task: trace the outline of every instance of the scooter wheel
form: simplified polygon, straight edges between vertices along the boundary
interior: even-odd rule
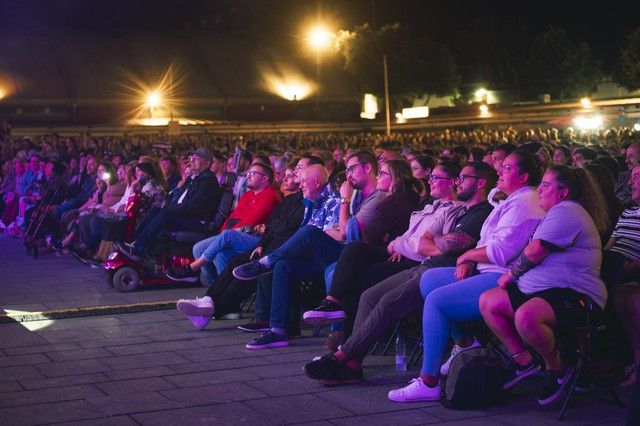
[[[105,273],[105,281],[109,287],[114,288],[114,271],[110,270],[107,270]]]
[[[113,278],[113,282],[114,288],[120,292],[130,292],[136,290],[140,285],[140,281],[138,272],[132,267],[125,266],[119,269],[114,273]]]

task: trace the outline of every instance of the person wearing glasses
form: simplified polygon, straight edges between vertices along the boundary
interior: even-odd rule
[[[287,242],[267,256],[234,269],[234,277],[243,280],[249,280],[265,274],[273,273],[272,285],[271,330],[248,343],[246,347],[250,349],[259,349],[288,345],[288,339],[282,326],[276,325],[285,322],[280,318],[274,322],[274,301],[286,300],[292,285],[301,278],[307,279],[322,278],[326,268],[337,261],[345,246],[344,242],[365,241],[378,245],[384,244],[385,238],[395,225],[399,217],[407,226],[410,209],[397,210],[397,206],[388,206],[381,211],[381,204],[387,196],[386,191],[382,191],[377,188],[378,163],[371,152],[362,151],[355,154],[348,160],[346,169],[347,179],[340,188],[341,197],[338,226],[324,230],[311,226],[303,226]],[[387,229],[383,225],[379,218],[385,218]],[[387,186],[392,183],[387,179]]]
[[[197,281],[200,269],[203,268],[207,282],[211,284],[217,275],[221,273],[231,258],[238,254],[254,248],[264,231],[266,222],[274,208],[283,199],[279,189],[273,186],[274,174],[272,168],[262,163],[253,164],[246,174],[248,191],[243,194],[237,206],[222,226],[222,233],[196,243],[193,248],[193,253],[196,260],[190,264],[175,270],[171,270],[166,273],[167,277],[175,281],[186,281],[193,282]]]
[[[450,228],[462,209],[463,203],[457,201],[454,180],[461,169],[454,163],[446,163],[435,168],[433,175],[433,193],[437,200],[419,211],[411,212],[408,229],[404,233],[392,232],[399,236],[391,240],[384,247],[363,242],[354,242],[346,246],[337,263],[333,277],[330,281],[325,300],[315,309],[305,312],[303,318],[309,324],[318,325],[345,320],[345,336],[350,334],[360,294],[380,281],[401,271],[416,266],[425,259],[426,255],[421,252],[422,237],[427,233],[431,235],[440,235]],[[416,194],[411,189],[412,182],[419,182],[411,174],[411,169],[406,162],[398,160],[389,160],[382,165],[378,177],[378,189],[388,187],[391,180],[390,194],[384,202],[400,206],[409,194]],[[327,338],[327,348],[334,350],[344,337],[338,330]],[[393,219],[380,217],[380,225],[390,231]],[[398,210],[389,209],[394,215]]]
[[[478,341],[461,327],[464,323],[480,319],[479,300],[481,294],[487,290],[497,287],[499,278],[514,265],[545,213],[538,203],[538,195],[535,187],[540,183],[542,173],[536,155],[521,151],[515,151],[505,158],[498,172],[497,189],[506,194],[507,198],[499,202],[483,224],[479,240],[475,248],[468,250],[458,257],[455,267],[432,268],[423,273],[420,282],[420,293],[424,299],[423,312],[423,334],[424,350],[422,367],[419,377],[411,380],[407,386],[388,392],[388,398],[395,402],[435,401],[440,399],[439,375],[447,375],[451,360],[465,349],[479,346]],[[454,340],[454,345],[449,357],[443,364],[442,359],[450,337]]]
[[[427,269],[447,266],[454,266],[459,255],[475,245],[480,237],[480,230],[485,220],[494,207],[487,202],[487,195],[496,183],[497,175],[493,167],[481,162],[467,163],[459,174],[453,162],[444,163],[435,168],[432,174],[432,186],[437,199],[433,206],[427,206],[424,211],[413,213],[408,232],[394,241],[393,251],[401,254],[406,268],[382,280],[364,292],[360,297],[352,333],[340,348],[306,365],[304,370],[308,377],[315,379],[324,384],[340,384],[360,381],[363,377],[361,365],[371,346],[377,339],[393,329],[394,325],[403,318],[421,312],[423,301],[420,292],[420,278]],[[463,204],[458,207],[447,207],[455,197]],[[337,270],[333,281],[339,278]],[[455,180],[455,192],[451,190]],[[352,269],[361,267],[357,263]],[[392,255],[388,262],[394,260]],[[373,263],[372,268],[379,267]],[[442,232],[437,231],[442,226]],[[444,226],[438,224],[444,222]]]

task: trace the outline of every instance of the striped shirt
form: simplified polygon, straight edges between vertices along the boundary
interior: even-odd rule
[[[615,242],[611,250],[622,254],[627,259],[633,261],[640,261],[640,206],[636,206],[624,210],[617,223],[611,237],[615,238]]]

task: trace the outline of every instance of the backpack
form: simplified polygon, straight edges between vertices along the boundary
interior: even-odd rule
[[[455,409],[472,409],[485,408],[503,401],[505,396],[502,386],[504,382],[504,370],[501,359],[492,348],[478,347],[460,352],[451,362],[448,374],[443,380],[441,402],[445,407]]]

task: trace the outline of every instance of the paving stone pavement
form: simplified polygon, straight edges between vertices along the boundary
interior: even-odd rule
[[[252,336],[235,329],[243,321],[213,321],[204,331],[198,332],[176,310],[163,310],[137,313],[0,324],[0,425],[77,424],[131,425],[138,424],[230,424],[389,425],[449,424],[462,425],[556,425],[557,406],[540,408],[534,401],[534,388],[528,386],[516,389],[508,403],[485,410],[458,411],[445,408],[438,403],[395,404],[387,399],[386,393],[418,374],[416,368],[402,375],[395,374],[392,357],[370,356],[365,361],[365,383],[338,387],[325,387],[303,376],[302,365],[320,353],[324,337],[313,337],[311,328],[303,328],[303,338],[292,340],[290,347],[257,351],[245,350],[244,345]],[[0,233],[0,309],[30,311],[106,304],[163,301],[201,295],[203,288],[176,287],[119,294],[104,283],[101,273],[67,256],[43,255],[35,260],[25,255],[20,242]],[[565,423],[581,425],[623,425],[627,410],[589,399],[575,398],[569,409]],[[623,400],[628,401],[629,392],[622,391]]]

